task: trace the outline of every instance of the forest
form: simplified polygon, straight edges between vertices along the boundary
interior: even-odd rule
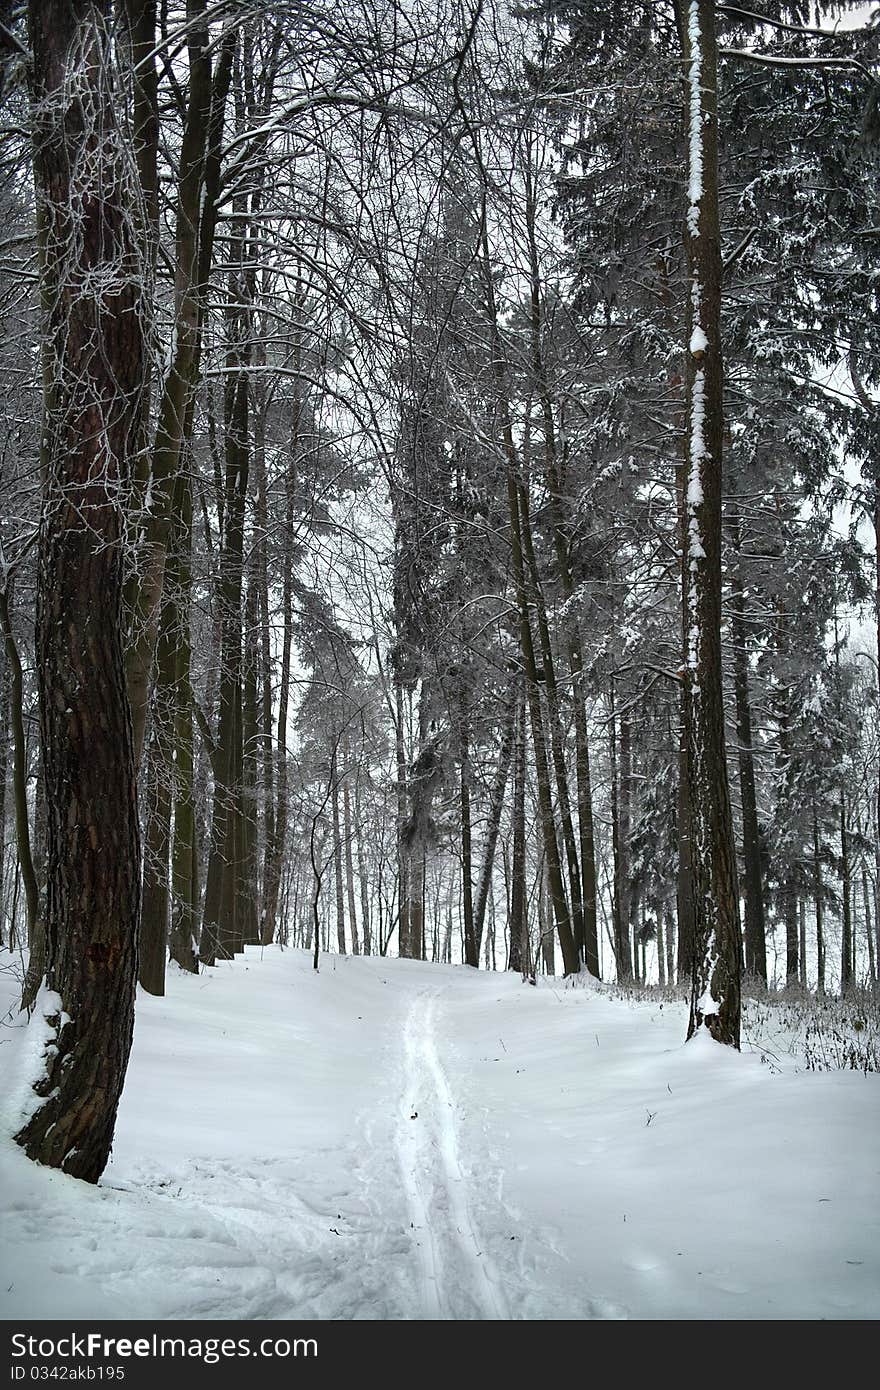
[[[97,1184],[108,1162],[141,999],[255,953],[299,952],[320,975],[342,957],[400,958],[592,989],[599,980],[632,1000],[687,1000],[680,1034],[740,1049],[744,1001],[836,1000],[876,1019],[880,960],[880,9],[839,0],[632,0],[5,0],[0,16],[0,947],[15,993],[9,1020],[37,1037],[38,1062],[14,1138],[29,1159]]]

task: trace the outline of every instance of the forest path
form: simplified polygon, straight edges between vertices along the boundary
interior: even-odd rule
[[[740,1055],[705,1040],[684,1045],[687,1006],[667,1000],[622,1000],[584,980],[523,986],[518,976],[397,959],[322,957],[318,973],[305,950],[250,949],[196,976],[170,970],[164,999],[139,994],[133,1049],[110,1164],[96,1188],[29,1162],[8,1136],[44,1044],[14,1008],[20,979],[0,955],[0,1317],[150,1320],[498,1320],[873,1318],[880,1294],[880,1207],[877,1196],[880,1075],[809,1072],[775,1040],[773,1068],[763,1064],[760,1049]]]
[[[453,1093],[437,1049],[436,1018],[441,989],[437,987],[420,991],[410,1002],[403,1028],[403,1074],[396,1148],[421,1269],[422,1316],[431,1319],[469,1319],[502,1320],[510,1317],[498,1279],[474,1219],[468,1194],[468,1178],[460,1160]]]

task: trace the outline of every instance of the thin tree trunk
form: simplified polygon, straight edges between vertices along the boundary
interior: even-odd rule
[[[784,908],[786,943],[786,983],[790,986],[798,983],[800,974],[798,916],[797,907],[798,899],[797,888],[794,877],[790,875],[785,886],[784,899]]]
[[[470,796],[470,761],[468,715],[465,700],[462,696],[459,718],[460,817],[461,821],[462,873],[462,903],[465,964],[475,968],[479,967],[479,947],[475,934],[473,895]]]
[[[170,872],[173,758],[177,657],[178,601],[176,536],[173,532],[170,542],[156,656],[156,681],[153,702],[152,726],[147,759],[147,804],[139,952],[139,980],[144,989],[155,996],[164,996],[170,907]]]
[[[824,898],[822,869],[817,811],[814,801],[813,812],[813,889],[816,932],[817,964],[817,988],[820,994],[824,993],[826,984],[826,955],[823,922]]]
[[[188,0],[187,44],[189,61],[188,99],[179,164],[175,256],[176,260],[174,354],[161,393],[150,483],[151,507],[144,531],[142,563],[133,602],[133,638],[127,650],[127,684],[132,713],[135,759],[140,762],[146,724],[150,678],[157,644],[168,543],[173,521],[173,496],[199,371],[201,293],[206,271],[200,251],[213,241],[216,193],[207,176],[212,132],[222,131],[222,115],[230,82],[235,33],[230,32],[221,48],[216,74],[212,77],[209,27],[204,18],[208,0]],[[151,122],[153,114],[144,108],[141,122]]]
[[[334,743],[331,754],[330,769],[334,875],[336,923],[338,951],[342,955],[346,955],[346,946],[343,877],[343,857],[340,819],[339,786],[337,743]]]
[[[519,620],[519,637],[531,726],[540,815],[547,873],[566,974],[577,974],[580,960],[565,892],[553,809],[545,727],[541,706],[537,667],[529,608],[530,592],[527,584],[520,507],[519,459],[514,439],[507,385],[507,374],[499,325],[489,249],[486,203],[486,178],[484,169],[480,231],[484,288],[491,339],[491,362],[497,390],[506,473],[509,531],[513,576]]]
[[[277,730],[277,790],[271,838],[267,837],[264,877],[264,900],[261,939],[263,945],[270,945],[275,935],[278,898],[288,821],[287,725],[288,721],[293,629],[293,549],[295,476],[292,469],[286,476],[286,500],[283,563],[282,604],[282,649]],[[294,399],[294,436],[291,449],[295,460],[299,442],[299,413],[298,397]]]
[[[596,899],[596,874],[590,760],[585,701],[583,646],[573,600],[575,589],[565,520],[559,448],[554,416],[553,390],[543,347],[544,312],[536,230],[537,206],[535,183],[529,147],[526,174],[526,224],[530,269],[530,312],[532,363],[543,419],[545,478],[547,486],[556,563],[566,607],[565,626],[574,718],[581,882],[572,900],[578,905],[573,914],[578,946],[588,970],[597,978],[599,974]]]
[[[477,890],[474,911],[474,934],[477,956],[481,948],[486,909],[491,885],[496,851],[512,754],[515,727],[521,696],[516,692],[504,720],[497,767],[490,798],[486,839]]]
[[[853,981],[852,955],[853,939],[852,924],[851,871],[846,799],[841,795],[839,811],[841,854],[840,858],[841,896],[842,911],[841,918],[841,995],[845,996],[850,992]]]
[[[609,726],[613,876],[613,940],[618,982],[624,983],[633,979],[633,971],[628,928],[629,906],[628,881],[624,881],[625,862],[621,845],[620,780],[618,774],[618,743],[616,725],[615,690],[613,679],[609,687],[609,699],[611,710]]]
[[[354,881],[351,810],[348,778],[343,782],[343,826],[346,882],[348,907],[352,946],[352,954],[356,956],[360,954],[360,943],[358,929]]]
[[[45,930],[39,914],[39,888],[32,855],[27,793],[27,758],[23,706],[23,669],[11,623],[9,600],[11,586],[8,582],[0,591],[0,624],[5,644],[6,668],[4,672],[4,697],[8,701],[13,745],[13,798],[18,859],[25,893],[27,938],[31,954],[22,999],[22,1008],[31,1009],[45,971]],[[5,818],[6,742],[5,721],[0,730],[4,742],[3,773],[3,813]],[[0,854],[0,876],[2,876],[3,858]],[[5,819],[2,830],[5,836]]]
[[[528,970],[528,955],[525,808],[525,706],[521,696],[514,706],[515,723],[514,742],[514,773],[512,814],[513,826],[513,844],[512,848],[509,968],[525,975]]]
[[[177,592],[177,620],[175,666],[174,788],[175,792],[174,827],[172,847],[172,909],[170,939],[170,957],[182,969],[191,973],[198,972],[198,941],[199,869],[194,790],[193,701],[191,678],[192,502],[192,482],[189,470],[184,470],[179,480],[178,533],[176,548]]]
[[[730,607],[737,736],[737,753],[742,811],[744,875],[743,890],[745,917],[745,973],[767,984],[766,943],[760,837],[757,808],[751,710],[748,675],[749,663],[744,588],[739,566],[741,543],[739,514],[735,502],[731,501],[729,526],[735,558],[733,588]]]
[[[245,608],[245,627],[243,647],[242,696],[242,776],[239,790],[242,845],[238,890],[242,938],[245,945],[255,945],[260,943],[258,864],[258,803],[260,792],[259,757],[260,745],[260,730],[258,705],[258,605],[254,569],[252,566],[248,578]]]
[[[355,810],[357,843],[358,875],[361,899],[361,917],[364,955],[372,955],[372,937],[368,879],[364,849],[364,833],[361,803],[360,781],[361,769],[359,769],[355,787]]]
[[[412,858],[405,831],[407,820],[407,763],[405,747],[403,689],[400,681],[395,681],[395,688],[396,805],[397,811],[396,820],[398,877],[398,949],[400,957],[409,958],[415,954],[413,947],[413,926],[411,918],[411,898]]]
[[[862,885],[864,918],[866,939],[868,955],[869,979],[872,984],[876,984],[877,978],[872,922],[871,897],[869,890],[868,875],[863,864],[862,871]]]
[[[552,767],[555,775],[558,811],[568,870],[569,900],[571,904],[572,931],[579,959],[583,957],[585,947],[583,914],[581,900],[581,875],[572,816],[555,668],[549,624],[533,542],[527,480],[519,485],[519,511],[523,553],[525,558],[530,605],[536,614],[542,663],[542,683],[544,688]]]

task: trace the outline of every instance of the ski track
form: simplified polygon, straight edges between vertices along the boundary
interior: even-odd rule
[[[437,1049],[435,1022],[439,989],[420,991],[410,1003],[403,1030],[403,1090],[400,1103],[397,1148],[406,1199],[419,1257],[422,1290],[420,1317],[436,1320],[477,1319],[501,1321],[510,1317],[496,1272],[482,1240],[468,1201],[468,1181],[459,1160],[453,1095]]]

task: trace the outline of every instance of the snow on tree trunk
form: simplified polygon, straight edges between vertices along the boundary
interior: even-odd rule
[[[705,1026],[716,1040],[739,1047],[742,955],[734,841],[726,762],[721,651],[721,481],[723,418],[723,378],[720,324],[721,257],[717,175],[717,68],[714,0],[689,0],[678,7],[684,59],[688,176],[685,239],[688,266],[686,380],[687,384],[685,565],[684,570],[687,634],[684,677],[690,692],[689,769],[694,898],[694,948],[689,1037]]]

